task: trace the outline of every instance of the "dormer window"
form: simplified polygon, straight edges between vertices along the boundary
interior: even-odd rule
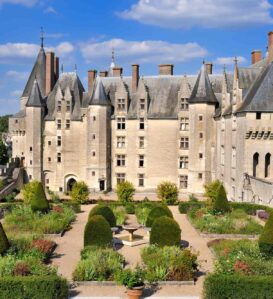
[[[186,98],[181,98],[180,103],[180,110],[186,110],[186,112],[189,108],[188,99]]]
[[[57,112],[61,112],[61,101],[58,101]]]
[[[145,99],[140,99],[140,107],[139,105],[140,111],[145,111]]]
[[[118,99],[117,102],[117,110],[120,111],[125,111],[125,99]]]
[[[69,112],[70,112],[70,101],[67,101],[66,104],[66,111]]]

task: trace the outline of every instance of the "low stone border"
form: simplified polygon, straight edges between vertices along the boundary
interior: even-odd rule
[[[78,286],[119,286],[116,282],[112,281],[74,281],[74,284]],[[191,285],[195,285],[195,283],[192,279],[191,281],[161,281],[154,283],[146,283],[146,285],[151,285],[168,286],[174,286]]]
[[[63,236],[67,230],[68,229],[64,229],[64,230],[57,234],[58,233],[54,234],[43,234],[44,238],[45,237],[51,238],[49,237],[53,238],[58,237],[63,237]]]
[[[157,283],[156,284],[160,286],[169,286],[167,285],[174,286],[190,285],[195,285],[195,283],[192,279],[192,281],[160,281]]]

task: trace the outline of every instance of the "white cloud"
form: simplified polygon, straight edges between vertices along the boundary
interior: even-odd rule
[[[13,97],[20,97],[22,94],[22,90],[15,90],[11,92],[10,91],[10,95]]]
[[[8,43],[6,44],[0,44],[0,59],[3,58],[12,58],[17,57],[31,58],[36,56],[39,50],[39,48],[40,46],[35,44],[21,43]]]
[[[118,62],[135,63],[154,63],[177,62],[181,62],[188,61],[195,58],[202,58],[207,55],[207,51],[197,43],[176,44],[158,40],[134,41],[129,41],[122,39],[113,39],[108,41],[98,42],[89,42],[80,44],[80,50],[87,63],[98,61],[97,60],[110,59],[112,46],[114,47]]]
[[[233,65],[235,60],[235,57],[218,57],[214,62],[214,64],[219,65]],[[242,56],[239,56],[237,57],[238,63],[242,63],[243,64],[247,62],[247,59],[246,58]]]
[[[273,23],[273,19],[270,14],[272,7],[268,0],[198,0],[139,0],[136,4],[132,5],[128,10],[118,13],[118,15],[126,19],[132,19],[145,24],[157,25],[162,27],[177,28],[187,28],[195,26],[200,26],[208,28],[227,27],[247,26]]]
[[[14,70],[10,70],[6,72],[6,76],[13,79],[14,80],[18,81],[25,80],[28,78],[29,74],[28,72],[19,72]]]
[[[46,13],[57,14],[57,11],[51,6],[47,7],[44,11]]]
[[[60,56],[69,54],[73,52],[74,50],[74,46],[69,42],[64,42],[60,43],[56,48],[55,47],[57,55],[61,55]]]
[[[37,5],[38,0],[0,0],[0,7],[3,4],[19,4],[27,7],[31,7],[35,5],[36,3]]]

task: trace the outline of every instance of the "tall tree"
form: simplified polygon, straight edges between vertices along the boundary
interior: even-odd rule
[[[8,155],[8,150],[6,146],[3,142],[4,141],[0,140],[0,165],[3,165],[7,163],[9,158]]]

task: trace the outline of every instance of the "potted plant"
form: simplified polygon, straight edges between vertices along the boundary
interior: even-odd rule
[[[121,271],[117,273],[116,278],[117,283],[123,285],[127,288],[127,292],[128,298],[133,299],[138,299],[142,297],[144,286],[144,272],[141,268],[137,266],[134,270],[128,269]]]

